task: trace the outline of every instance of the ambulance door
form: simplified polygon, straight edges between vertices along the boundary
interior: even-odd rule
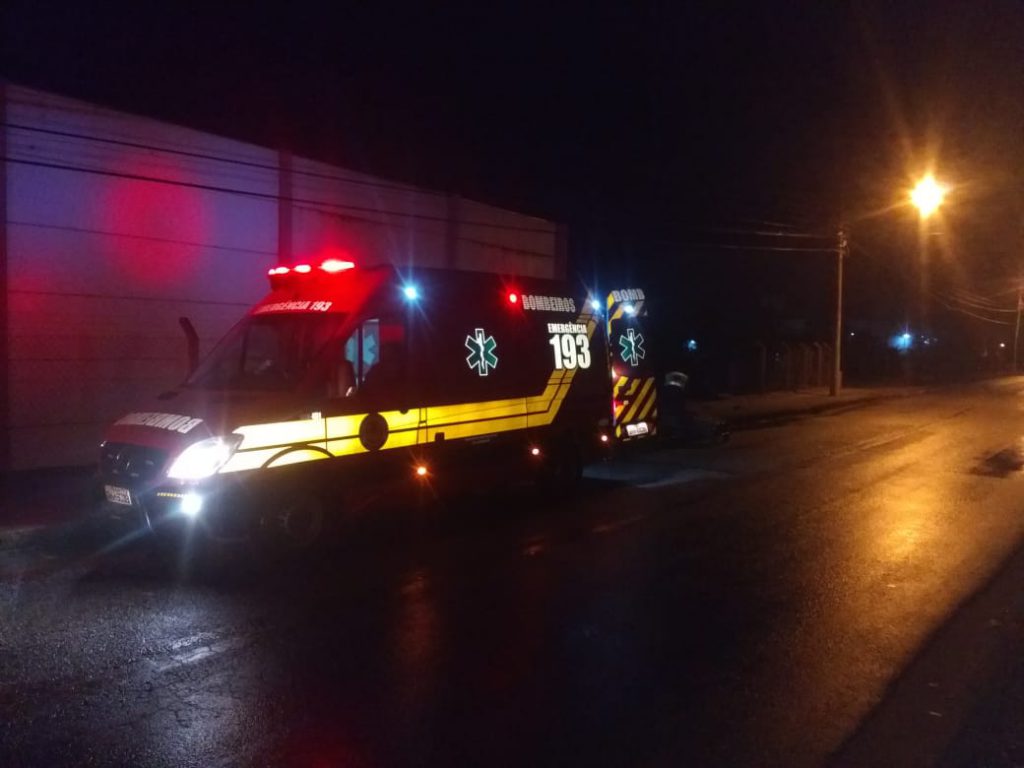
[[[640,438],[655,434],[657,414],[657,390],[655,373],[650,354],[648,335],[645,331],[647,313],[645,295],[642,289],[622,289],[610,292],[606,300],[607,310],[606,328],[609,363],[613,388],[612,395],[612,417],[616,439],[624,440]]]
[[[405,318],[403,312],[385,310],[363,319],[338,349],[336,381],[332,384],[333,396],[326,417],[327,449],[335,456],[369,453],[413,446],[417,443],[421,417],[419,408],[414,407],[408,385]]]

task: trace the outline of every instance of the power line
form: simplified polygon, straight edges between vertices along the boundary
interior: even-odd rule
[[[932,295],[945,307],[951,311],[960,313],[988,323],[1007,326],[1012,325],[1009,321],[1005,321],[997,320],[979,315],[972,312],[961,307],[956,307],[952,306],[937,296]]]
[[[999,308],[994,306],[976,303],[959,297],[947,294],[945,295],[944,300],[960,304],[985,312],[994,312],[1011,314],[1015,314],[1018,310],[1014,309],[1007,309]],[[939,294],[932,294],[937,298],[943,299]]]
[[[276,165],[272,165],[239,159],[234,159],[207,153],[156,146],[144,143],[103,137],[11,123],[0,123],[0,125],[14,129],[123,147],[164,153],[179,156],[238,165],[278,173],[281,169]],[[420,193],[440,197],[447,197],[446,193],[429,190],[411,185],[404,185],[385,182],[377,182],[292,168],[290,173],[326,180],[398,191]]]
[[[64,225],[9,220],[7,224],[26,227],[66,231],[120,238],[134,239],[178,245],[264,255],[273,256],[277,255],[275,251],[267,251],[256,249],[242,248],[174,239],[143,235],[130,234]]]
[[[7,156],[0,159],[7,162],[23,165],[84,173],[135,181],[141,181],[243,196],[271,201],[283,201],[321,207],[328,209],[348,210],[384,216],[429,221],[448,224],[449,218],[375,208],[292,197],[285,197],[274,194],[229,188],[195,182],[177,181],[123,172],[77,167],[64,164],[20,159]],[[552,237],[555,233],[554,228],[543,229],[476,221],[458,220],[460,226],[479,226],[485,228],[548,235]]]
[[[766,251],[771,252],[796,252],[819,253],[835,253],[836,247],[799,247],[746,245],[681,243],[677,242],[661,241],[663,244],[683,248],[710,250]]]
[[[192,297],[165,297],[101,294],[82,292],[68,292],[33,290],[10,288],[9,292],[26,295],[41,295],[110,300],[122,300],[148,302],[164,302],[178,304],[197,304],[242,307],[251,307],[247,303],[199,299]]]
[[[963,289],[953,287],[950,289],[951,293],[964,300],[974,302],[985,306],[996,307],[995,303],[989,297],[985,297]]]
[[[7,224],[33,228],[75,232],[86,234],[110,237],[131,239],[201,248],[271,256],[277,256],[275,251],[247,248],[243,248],[169,238],[124,233],[63,225],[11,220]],[[466,237],[457,237],[459,241],[539,258],[549,258],[548,254],[517,247],[509,246],[489,241]]]
[[[737,221],[742,224],[751,224],[756,226],[777,228],[786,229],[796,229],[795,225],[784,223],[771,221],[747,219],[738,219]]]
[[[836,234],[831,234],[827,235],[801,232],[785,232],[765,230],[714,229],[700,229],[699,231],[711,234],[729,234],[734,235],[771,237],[792,238],[805,238],[823,240],[835,240]]]
[[[281,172],[279,166],[204,152],[160,146],[132,140],[111,138],[13,123],[0,122],[0,126],[57,137],[149,151],[233,165],[276,173]],[[373,188],[447,198],[449,194],[411,185],[368,180],[293,168],[289,172],[295,175],[347,184],[367,186]],[[694,231],[751,236],[785,237],[823,239],[830,239],[835,235],[811,233],[796,231],[795,225],[773,221],[736,219],[741,224],[748,223],[758,227],[795,230],[790,232],[770,231],[763,229],[748,230],[738,229],[710,229],[693,227]],[[463,220],[463,224],[485,226],[549,234],[548,230]],[[517,216],[542,221],[546,219],[515,211],[507,211]],[[448,221],[441,217],[429,217],[433,220]],[[380,211],[397,215],[408,215],[396,212]],[[323,203],[342,207],[341,204]],[[102,158],[97,158],[96,162],[103,162]],[[472,204],[479,201],[466,200]],[[43,164],[47,160],[37,160]],[[357,206],[347,206],[355,210]]]

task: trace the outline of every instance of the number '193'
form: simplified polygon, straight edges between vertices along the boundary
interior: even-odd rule
[[[553,334],[548,340],[554,351],[554,363],[556,369],[564,369],[589,368],[591,364],[591,356],[588,337],[584,334],[561,333],[563,334]]]

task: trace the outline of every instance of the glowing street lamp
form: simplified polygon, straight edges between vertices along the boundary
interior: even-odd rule
[[[927,174],[917,184],[910,193],[911,202],[916,206],[922,218],[926,219],[938,209],[943,202],[947,189],[944,185],[938,183],[932,174]]]
[[[836,251],[837,257],[836,315],[835,316],[833,348],[834,357],[830,395],[835,396],[840,393],[842,385],[842,337],[843,263],[848,251],[847,230],[840,226]],[[931,172],[922,178],[910,192],[910,201],[918,210],[922,224],[928,218],[943,204],[948,188],[937,182]],[[899,337],[900,342],[909,346],[911,340],[909,334]]]

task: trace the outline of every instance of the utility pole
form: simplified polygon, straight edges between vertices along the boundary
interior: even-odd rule
[[[843,274],[844,260],[848,245],[845,228],[841,225],[837,233],[836,264],[836,311],[834,333],[834,343],[833,366],[830,392],[830,396],[836,396],[840,393],[842,386],[842,359],[841,355],[842,335]]]
[[[1021,321],[1022,307],[1024,307],[1024,295],[1023,297],[1020,282],[1018,280],[1017,305],[1016,320],[1013,346],[1012,365],[1013,374],[1018,372],[1018,352]]]

